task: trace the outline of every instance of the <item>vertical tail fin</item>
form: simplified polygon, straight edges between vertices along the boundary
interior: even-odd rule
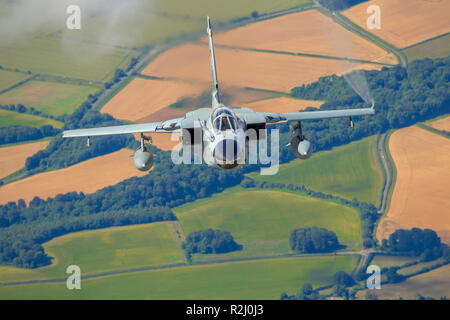
[[[212,32],[210,18],[208,15],[207,20],[207,31],[209,39],[209,45],[211,58],[210,64],[211,68],[212,86],[212,107],[214,108],[218,107],[221,102],[220,98],[218,82],[217,78],[216,65],[215,60],[214,47],[212,35]]]

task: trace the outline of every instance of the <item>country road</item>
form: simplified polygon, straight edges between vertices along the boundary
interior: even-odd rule
[[[377,152],[378,152],[383,166],[383,170],[385,175],[384,183],[382,191],[382,196],[380,206],[378,210],[379,213],[384,213],[386,206],[387,197],[391,186],[391,181],[392,177],[391,177],[389,168],[387,163],[386,156],[387,156],[384,152],[384,145],[386,137],[386,133],[382,133],[384,134],[381,134],[379,140],[378,139]]]
[[[350,20],[338,12],[332,12],[331,14],[336,21],[349,30],[359,35],[364,38],[368,39],[374,43],[381,48],[389,52],[390,51],[396,56],[402,66],[402,67],[406,68],[407,62],[402,52],[396,48],[389,44],[389,46],[370,33],[361,28],[356,27],[352,24]]]

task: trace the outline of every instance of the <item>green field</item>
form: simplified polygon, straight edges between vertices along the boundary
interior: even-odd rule
[[[447,57],[450,53],[450,32],[445,35],[429,40],[423,42],[404,49],[403,50],[407,57],[409,62],[410,61],[427,58],[438,58]]]
[[[377,139],[376,135],[327,151],[319,152],[306,160],[297,159],[287,164],[280,166],[279,172],[275,175],[260,175],[256,173],[249,174],[252,178],[263,181],[297,185],[302,185],[313,190],[340,196],[351,200],[356,197],[358,200],[372,203],[378,205],[380,198],[382,182],[381,170],[376,158],[375,150]]]
[[[4,70],[0,70],[0,91],[2,91],[26,79],[30,77],[31,76],[24,73],[22,73]]]
[[[207,199],[199,200],[174,209],[186,236],[193,231],[211,228],[230,232],[237,241],[245,246],[241,252],[219,255],[223,257],[238,256],[259,256],[283,254],[289,253],[289,246],[288,241],[291,233],[295,228],[316,226],[323,227],[333,231],[337,234],[339,241],[350,248],[359,248],[361,244],[360,225],[358,214],[354,209],[331,202],[307,197],[293,193],[271,190],[252,190],[239,189],[219,194]]]
[[[105,82],[111,78],[115,68],[124,68],[132,56],[136,56],[138,52],[133,50],[101,45],[92,43],[69,40],[63,41],[59,38],[48,36],[44,37],[31,38],[5,46],[0,44],[0,65],[11,68],[17,68],[23,71],[30,71],[34,73],[45,74],[88,80]]]
[[[44,125],[51,125],[57,128],[62,128],[63,123],[55,120],[49,119],[42,117],[29,114],[6,110],[0,110],[0,127],[12,125],[20,125],[39,128]]]
[[[380,255],[376,255],[373,259],[370,264],[379,266],[381,269],[385,267],[400,266],[401,266],[407,263],[417,261],[418,259],[417,257],[403,256],[398,256]]]
[[[12,90],[0,95],[0,104],[18,104],[20,103],[28,107],[31,106],[40,111],[51,115],[58,116],[64,114],[70,114],[83,102],[87,99],[89,94],[92,94],[99,90],[98,88],[87,86],[80,86],[71,84],[32,80]]]
[[[0,282],[21,281],[33,279],[48,279],[65,277],[65,271],[68,266],[74,264],[79,266],[83,274],[97,273],[114,270],[118,270],[148,266],[164,265],[184,262],[184,257],[178,248],[168,222],[153,223],[141,225],[109,228],[97,230],[77,232],[53,239],[43,245],[47,254],[55,258],[52,265],[36,269],[24,269],[0,266]]]
[[[0,287],[0,299],[279,299],[281,293],[296,294],[304,283],[309,282],[315,287],[331,284],[333,275],[336,271],[343,270],[349,273],[354,269],[358,256],[325,256],[318,257],[284,258],[188,266],[117,275],[85,280],[81,281],[81,290],[67,290],[65,282],[45,284],[37,284],[6,287]]]
[[[411,266],[400,269],[399,269],[398,273],[404,275],[410,275],[420,271],[424,268],[429,268],[444,262],[444,258],[440,258],[435,260],[426,262],[422,262]]]

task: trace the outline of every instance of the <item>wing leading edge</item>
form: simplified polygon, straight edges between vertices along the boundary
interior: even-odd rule
[[[375,114],[375,110],[372,108],[364,108],[360,109],[350,109],[336,110],[314,111],[298,112],[286,113],[274,114],[266,113],[265,116],[269,123],[277,123],[285,121],[292,121],[315,120],[332,118],[347,117],[360,116],[367,115],[371,115]]]
[[[137,133],[160,132],[180,132],[182,118],[179,118],[161,122],[157,122],[142,124],[137,124],[116,126],[104,127],[85,129],[81,129],[67,130],[63,131],[63,138],[82,137],[124,134]]]

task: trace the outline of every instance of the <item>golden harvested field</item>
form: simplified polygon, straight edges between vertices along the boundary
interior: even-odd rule
[[[34,154],[39,151],[43,149],[48,145],[49,141],[40,141],[38,142],[16,145],[8,147],[4,147],[0,148],[0,178],[6,177],[11,174],[24,167],[26,159]]]
[[[175,132],[169,133],[163,133],[159,132],[161,133],[145,133],[146,136],[150,136],[152,139],[152,145],[153,145],[160,149],[165,151],[172,150],[172,148],[181,143],[181,136],[180,134]],[[139,134],[134,134],[135,139],[139,141],[139,138],[140,140]]]
[[[245,104],[243,107],[248,107],[255,111],[260,112],[296,112],[304,109],[308,107],[314,107],[318,108],[324,101],[303,100],[286,97],[282,96],[284,97],[271,98]]]
[[[327,16],[315,10],[306,11],[287,15],[251,24],[229,31],[215,34],[215,44],[243,48],[249,48],[321,55],[327,56],[342,57],[364,60],[375,60],[387,54],[387,52],[365,39],[350,32]],[[207,41],[206,36],[201,41]]]
[[[436,231],[443,241],[450,244],[450,139],[428,131],[416,126],[412,126],[395,131],[391,136],[389,143],[389,149],[396,167],[397,175],[390,206],[386,216],[381,220],[376,237],[380,240],[387,237],[398,228],[430,228]]]
[[[446,117],[441,119],[428,123],[428,125],[438,130],[447,131],[449,131],[450,133],[450,116],[448,116]]]
[[[378,299],[397,299],[401,297],[404,299],[417,299],[417,294],[421,294],[423,296],[432,297],[439,300],[442,296],[450,297],[450,265],[446,265],[435,270],[409,278],[405,281],[397,284],[383,284],[380,290],[374,290],[378,297]],[[357,299],[363,299],[367,290],[357,292]]]
[[[0,187],[0,204],[4,204],[10,201],[16,201],[22,198],[28,203],[36,196],[45,199],[56,195],[74,191],[88,193],[92,193],[107,186],[113,185],[133,176],[141,176],[147,173],[136,170],[132,160],[133,151],[127,149],[123,149],[113,153],[88,160],[63,169],[38,174]]]
[[[450,31],[450,20],[447,15],[450,11],[450,1],[445,0],[372,0],[371,1],[362,3],[343,12],[344,15],[364,29],[378,36],[393,45],[399,48],[404,48],[426,40],[446,33]],[[368,30],[366,22],[369,15],[365,12],[370,5],[379,5],[381,12],[381,29]]]
[[[354,68],[381,68],[373,64],[369,66],[358,63],[352,63],[328,59],[316,58],[233,49],[221,48],[216,48],[216,60],[219,83],[230,85],[285,92],[289,92],[292,87],[315,81],[320,77],[336,73],[342,73]],[[165,77],[194,81],[210,82],[209,55],[209,50],[206,44],[187,43],[168,50],[160,55],[143,70],[143,74],[152,76]]]
[[[162,109],[182,98],[199,94],[209,88],[207,85],[177,81],[165,80],[153,80],[137,78],[132,81],[102,108],[100,112],[110,114],[115,118],[123,120],[136,121]]]

